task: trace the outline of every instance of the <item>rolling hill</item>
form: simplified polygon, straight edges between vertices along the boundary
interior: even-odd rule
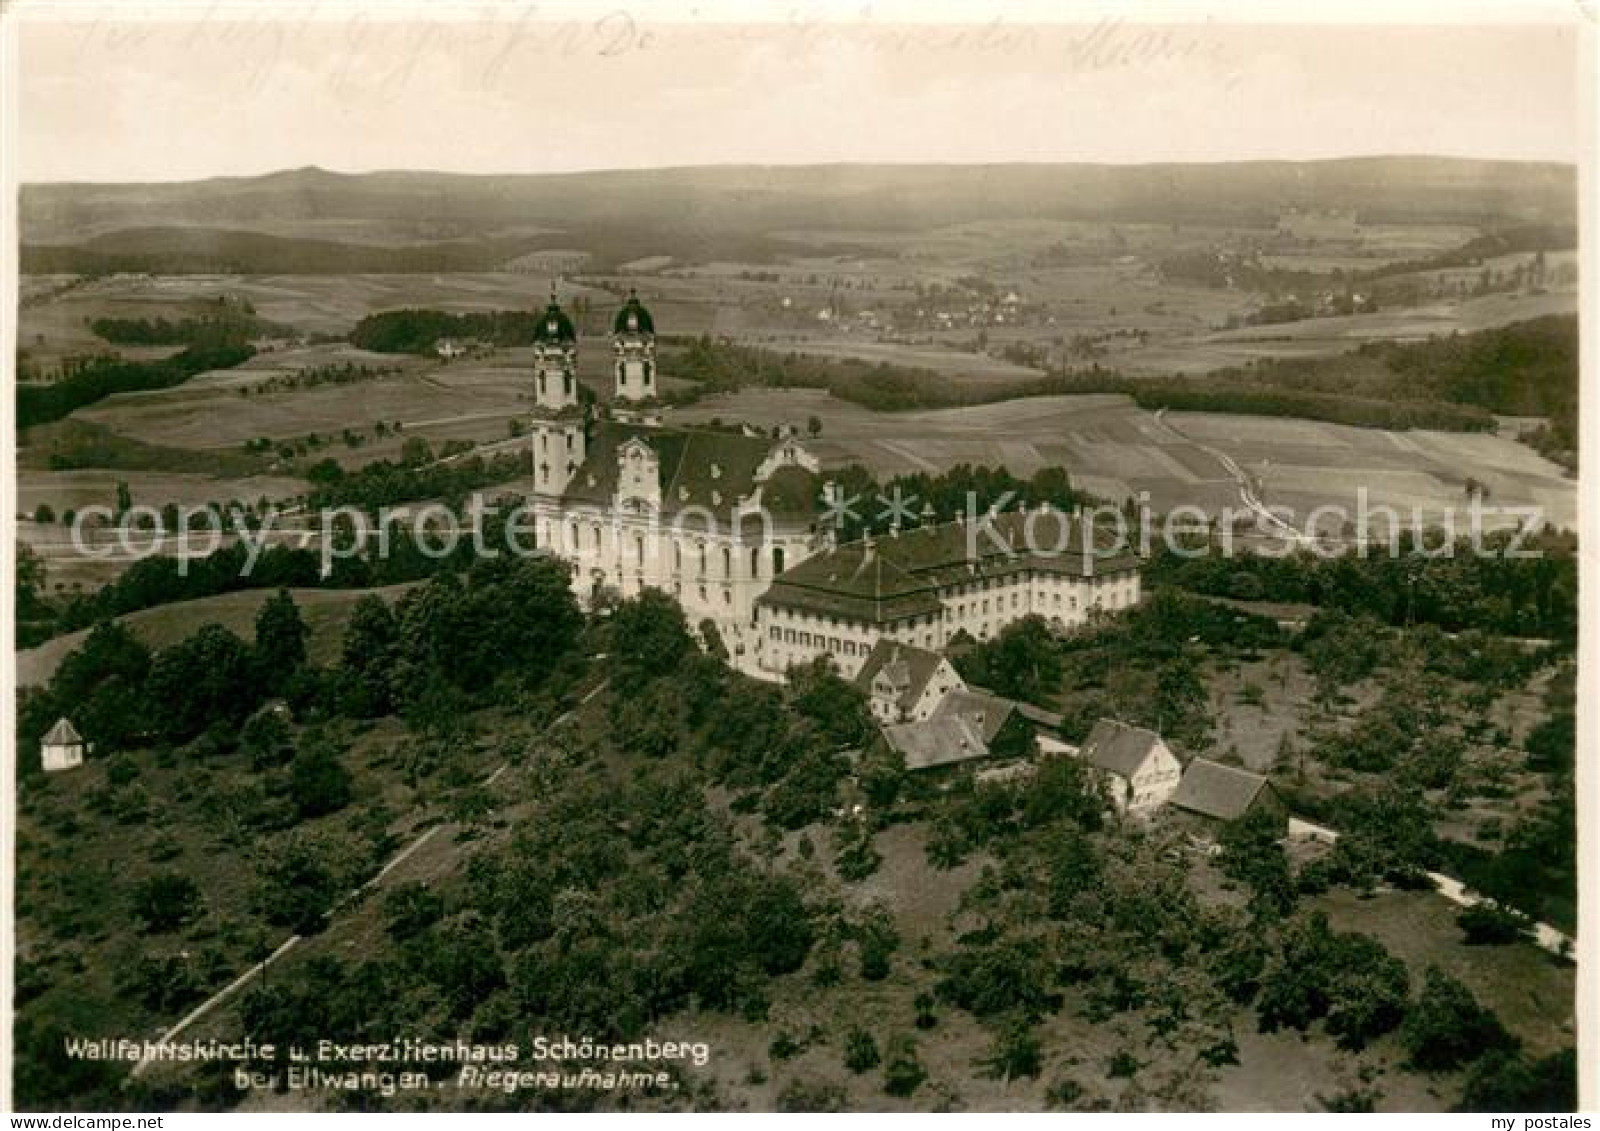
[[[438,271],[482,269],[541,249],[583,247],[602,265],[627,262],[641,253],[761,261],[785,246],[769,233],[823,223],[834,231],[908,229],[1017,217],[1271,227],[1285,210],[1338,207],[1369,223],[1454,222],[1483,226],[1573,222],[1577,176],[1572,166],[1426,157],[1387,157],[1321,161],[1167,165],[731,166],[541,175],[474,175],[411,171],[343,174],[312,167],[251,177],[154,184],[30,183],[21,190],[22,268],[27,273],[104,270],[195,271]],[[335,220],[384,225],[384,242],[325,238]]]

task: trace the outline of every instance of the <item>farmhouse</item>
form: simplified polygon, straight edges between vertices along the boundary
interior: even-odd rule
[[[912,529],[823,549],[778,575],[755,603],[762,666],[776,672],[830,654],[846,677],[855,677],[879,640],[888,640],[942,653],[959,632],[984,641],[1025,616],[1039,616],[1059,630],[1084,623],[1098,610],[1121,610],[1139,602],[1139,560],[1084,539],[1084,524],[1062,511],[1005,512]]]
[[[855,682],[867,694],[873,716],[881,725],[927,720],[949,692],[966,686],[948,660],[941,655],[910,645],[881,639],[872,649],[856,674]]]
[[[70,720],[62,716],[50,729],[41,740],[40,748],[42,769],[46,772],[57,772],[71,769],[82,765],[86,751],[87,745]]]
[[[1119,813],[1146,814],[1169,801],[1179,787],[1182,767],[1164,741],[1152,731],[1107,719],[1099,719],[1080,750],[1080,757],[1098,771],[1107,782],[1112,802]]]
[[[883,736],[888,745],[900,754],[908,771],[940,769],[989,758],[992,752],[979,731],[970,721],[956,714],[883,727]]]
[[[1206,759],[1195,758],[1186,768],[1171,803],[1175,808],[1207,822],[1220,823],[1236,820],[1261,810],[1282,814],[1286,812],[1270,782],[1263,776]]]

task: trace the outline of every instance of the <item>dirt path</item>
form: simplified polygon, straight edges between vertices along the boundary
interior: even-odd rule
[[[251,981],[297,948],[304,940],[304,935],[292,934],[264,959],[246,970],[158,1036],[152,1044],[159,1045],[172,1041],[231,997]],[[427,844],[442,830],[453,826],[448,822],[431,826],[416,837],[387,862],[379,872],[360,886],[347,893],[323,916],[331,921],[340,909],[371,890],[381,887],[385,879]],[[510,769],[510,762],[501,764],[483,780],[482,786],[488,788]],[[131,1070],[130,1077],[139,1077],[154,1061],[146,1057],[140,1059]],[[603,680],[586,694],[578,706],[586,704],[602,691],[607,684]],[[558,726],[568,721],[576,711],[575,706],[557,718],[551,727]]]
[[[1177,438],[1191,444],[1217,461],[1236,481],[1242,503],[1255,514],[1262,528],[1274,530],[1293,543],[1300,545],[1311,545],[1317,542],[1315,538],[1301,531],[1273,513],[1262,501],[1251,478],[1231,456],[1184,433],[1166,419],[1167,410],[1163,406],[1154,413],[1156,422]]]

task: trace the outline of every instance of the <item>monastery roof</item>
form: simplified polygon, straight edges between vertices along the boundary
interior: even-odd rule
[[[1124,779],[1131,779],[1161,739],[1152,731],[1113,720],[1102,718],[1096,722],[1081,749],[1081,756],[1092,765]]]
[[[768,438],[727,431],[673,428],[607,421],[597,424],[590,435],[585,461],[575,472],[563,497],[563,503],[609,507],[619,486],[619,449],[636,438],[649,446],[659,462],[662,513],[672,514],[690,508],[704,508],[726,523],[735,508],[757,490],[756,474],[774,445]],[[783,479],[783,508],[773,508],[774,514],[811,516],[816,506],[804,511],[805,496],[792,477]],[[769,484],[792,470],[804,470],[784,467],[770,477]]]
[[[1188,765],[1171,800],[1174,806],[1220,820],[1233,820],[1245,815],[1264,789],[1270,790],[1270,782],[1263,776],[1205,759],[1196,758]]]
[[[1129,555],[1110,555],[1106,549],[1083,554],[1082,525],[1061,512],[1008,512],[971,524],[956,522],[920,527],[890,535],[848,543],[810,557],[779,576],[758,602],[879,623],[941,611],[940,589],[976,580],[1004,577],[1027,571],[1053,572],[1073,576],[1103,575],[1138,568],[1137,559]],[[1036,551],[1028,549],[1030,527]]]

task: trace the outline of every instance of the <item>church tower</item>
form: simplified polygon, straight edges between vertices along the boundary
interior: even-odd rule
[[[559,306],[553,287],[550,302],[535,329],[533,348],[535,404],[531,422],[535,494],[543,496],[560,496],[585,458],[586,439],[576,371],[577,335],[572,321]]]
[[[654,328],[651,314],[639,301],[636,292],[630,290],[628,299],[618,312],[613,323],[614,382],[614,404],[621,407],[654,405],[658,397]]]

